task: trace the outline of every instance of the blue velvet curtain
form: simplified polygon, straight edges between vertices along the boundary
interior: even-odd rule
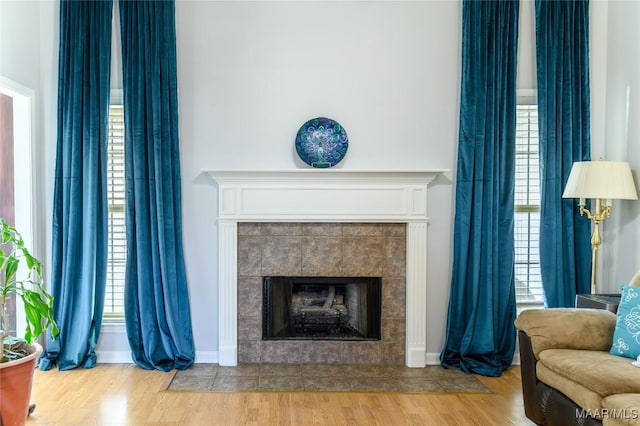
[[[54,297],[55,318],[61,332],[53,342],[49,339],[46,351],[40,361],[40,369],[47,370],[56,364],[59,370],[66,370],[81,366],[88,368],[96,365],[95,349],[101,328],[106,280],[107,235],[106,171],[108,107],[109,103],[112,1],[75,1],[61,0],[60,5],[60,29],[58,95],[58,129],[53,212],[51,290]]]
[[[573,162],[590,160],[590,113],[588,44],[589,30],[588,20],[589,12],[589,1],[544,1],[536,0],[536,45],[540,151],[541,203],[540,254],[541,274],[547,307],[574,307],[576,293],[590,293],[591,252],[590,247],[590,221],[580,216],[576,199],[561,199]]]
[[[184,369],[193,363],[195,355],[191,324],[189,300],[182,245],[181,189],[179,143],[175,19],[175,5],[173,1],[128,1],[119,3],[122,35],[124,109],[125,113],[125,162],[127,241],[128,246],[125,282],[125,310],[126,328],[134,362],[142,368],[159,370]]]
[[[463,4],[461,105],[456,186],[453,267],[445,346],[441,354],[441,364],[445,367],[457,367],[466,372],[498,377],[512,363],[516,333],[513,323],[516,315],[513,272],[514,242],[513,230],[514,212],[516,78],[516,63],[519,1],[476,1],[464,0]]]

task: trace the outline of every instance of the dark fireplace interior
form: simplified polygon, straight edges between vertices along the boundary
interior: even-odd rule
[[[268,276],[263,278],[263,340],[381,340],[381,277],[302,277]]]

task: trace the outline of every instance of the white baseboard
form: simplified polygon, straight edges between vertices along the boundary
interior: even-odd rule
[[[515,353],[514,356],[512,363],[512,365],[520,365],[520,355],[519,353]]]
[[[122,363],[132,363],[131,352],[129,351],[96,351],[97,357],[97,362],[105,364]]]
[[[440,365],[440,353],[427,353],[426,356],[426,365]],[[512,365],[520,365],[520,356],[519,352],[516,352],[512,361]]]
[[[103,364],[126,363],[133,363],[130,351],[97,351],[97,362]],[[218,363],[218,351],[198,351],[196,354],[195,363]]]
[[[217,363],[219,362],[219,358],[218,351],[196,351],[195,363]]]
[[[440,353],[426,353],[426,355],[425,359],[426,365],[440,365]]]

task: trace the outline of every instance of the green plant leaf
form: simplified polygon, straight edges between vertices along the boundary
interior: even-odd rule
[[[5,280],[5,284],[6,284],[11,282],[18,269],[19,265],[19,260],[13,257],[9,257],[6,261],[4,278]]]
[[[23,250],[23,254],[28,268],[29,270],[33,269],[35,264],[36,264],[37,260],[32,256],[30,254],[27,250]]]
[[[24,306],[26,317],[25,339],[29,344],[33,343],[34,337],[42,333],[42,325],[40,322],[40,316],[39,316],[36,308],[25,301]]]
[[[44,330],[42,322],[42,318],[48,319],[50,307],[41,297],[40,293],[29,290],[24,290],[22,294],[21,294],[24,304],[27,322],[27,328],[25,331],[25,340],[30,343],[32,343],[31,339],[35,336],[39,336]]]
[[[6,298],[11,294],[16,292],[17,291],[17,287],[14,283],[10,283],[1,287],[0,288],[0,297],[5,298]]]

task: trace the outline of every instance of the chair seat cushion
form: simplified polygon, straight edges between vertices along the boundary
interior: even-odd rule
[[[634,367],[629,359],[612,355],[604,351],[592,351],[565,349],[549,349],[541,352],[537,370],[537,375],[539,379],[548,385],[557,389],[585,409],[596,409],[601,408],[600,399],[611,395],[623,393],[640,393],[640,368]]]
[[[632,366],[630,359],[614,356],[604,351],[592,351],[565,349],[550,349],[540,353],[540,362],[555,373],[579,383],[603,397],[620,393],[640,393],[640,368]]]

